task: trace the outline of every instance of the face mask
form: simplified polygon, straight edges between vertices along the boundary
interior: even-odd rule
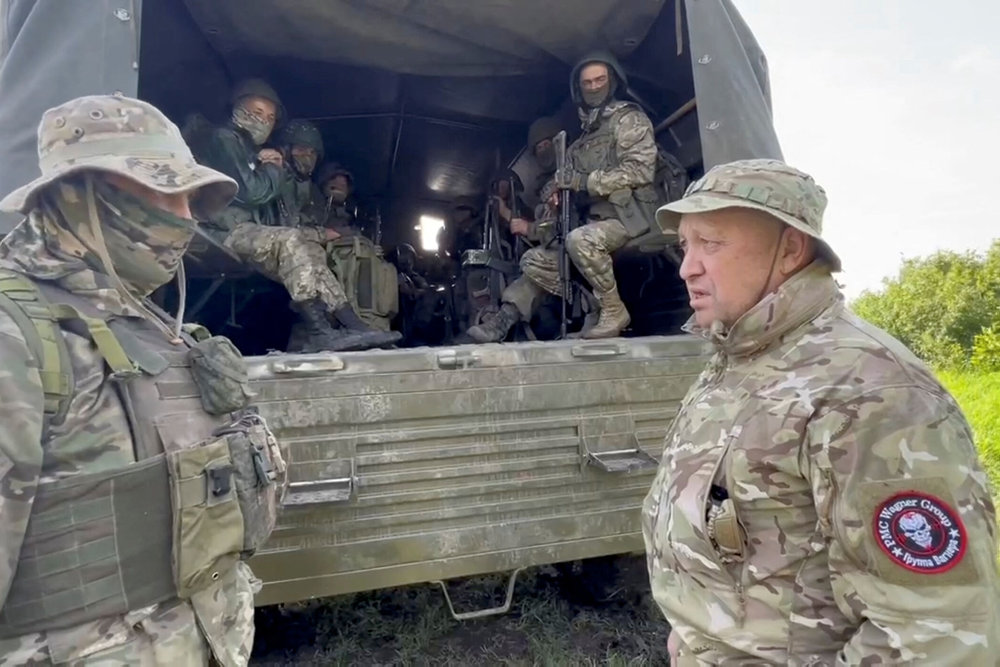
[[[315,167],[317,160],[317,156],[313,154],[299,155],[292,154],[291,162],[296,173],[304,178],[308,178],[312,173]]]
[[[348,196],[348,191],[338,188],[329,188],[327,191],[327,197],[337,204],[343,204],[346,200]]]
[[[556,159],[554,147],[550,145],[547,145],[535,151],[536,161],[543,170],[550,170],[555,168],[556,164]]]
[[[100,181],[95,186],[107,251],[115,271],[126,285],[140,295],[145,296],[172,280],[195,232],[195,222],[154,207],[131,195]]]
[[[610,82],[598,89],[590,91],[582,90],[581,92],[583,100],[586,106],[590,108],[596,108],[602,106],[606,101],[609,96],[611,87]]]
[[[242,107],[237,107],[233,109],[232,118],[232,122],[249,133],[253,141],[257,145],[262,145],[269,137],[275,123],[262,120]]]

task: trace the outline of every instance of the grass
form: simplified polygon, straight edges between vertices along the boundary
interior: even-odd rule
[[[938,378],[957,400],[972,428],[980,459],[991,480],[995,506],[1000,509],[1000,372],[982,373],[963,371],[937,371]],[[1000,567],[1000,547],[998,547],[998,567]]]
[[[957,400],[971,425],[981,460],[991,478],[995,495],[1000,495],[1000,372],[986,373],[978,373],[951,371],[940,371],[937,376]]]
[[[667,643],[669,628],[649,594],[643,557],[622,557],[589,562],[586,571],[574,572],[548,567],[523,572],[518,579],[512,610],[505,615],[458,623],[450,616],[440,588],[424,585],[355,594],[298,604],[262,608],[257,611],[257,636],[251,665],[368,665],[381,667],[413,665],[535,667],[591,666],[632,667],[668,664]],[[449,590],[458,612],[500,604],[506,588],[506,576],[494,575],[453,582]]]

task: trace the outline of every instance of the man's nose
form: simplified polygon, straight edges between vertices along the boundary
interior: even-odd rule
[[[703,267],[701,262],[696,253],[689,250],[683,252],[683,258],[680,267],[679,274],[682,280],[686,281],[703,273]]]

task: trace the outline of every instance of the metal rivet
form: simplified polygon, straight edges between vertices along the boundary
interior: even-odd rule
[[[64,118],[62,117],[58,117],[54,119],[53,123],[55,127],[60,128],[64,127],[66,122]]]
[[[131,14],[127,9],[123,8],[119,8],[113,11],[113,15],[119,20],[125,22],[131,20]]]
[[[706,129],[709,130],[714,130],[718,129],[721,125],[722,124],[718,121],[711,121],[706,125]]]
[[[706,54],[707,55],[704,55],[698,59],[698,63],[704,65],[709,63],[713,60],[711,56]]]
[[[98,120],[103,119],[104,115],[102,111],[98,109],[95,109],[90,111],[89,115],[92,120]]]
[[[220,575],[218,572],[214,572],[211,576],[212,580],[215,581],[219,579]]]
[[[73,135],[77,137],[81,137],[84,133],[83,129],[79,127],[75,127],[74,129],[73,127]]]

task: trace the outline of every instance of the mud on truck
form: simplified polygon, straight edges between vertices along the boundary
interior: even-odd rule
[[[541,116],[557,116],[572,139],[580,128],[567,83],[573,62],[590,50],[605,49],[619,57],[629,81],[621,96],[640,105],[652,120],[658,143],[692,180],[714,165],[743,157],[782,157],[771,121],[768,72],[762,51],[730,0],[559,0],[505,3],[319,0],[90,0],[3,0],[0,74],[0,190],[7,192],[35,177],[35,132],[41,111],[78,95],[119,92],[156,104],[181,126],[192,114],[221,122],[233,83],[247,76],[263,77],[276,87],[292,117],[308,119],[320,129],[327,151],[350,167],[379,245],[389,253],[407,243],[417,248],[431,288],[440,294],[431,333],[391,350],[305,354],[285,352],[294,317],[282,286],[257,275],[208,234],[199,235],[186,260],[185,318],[231,338],[248,357],[257,404],[285,450],[291,481],[276,531],[250,564],[265,583],[256,604],[270,604],[641,551],[639,508],[655,471],[664,435],[681,399],[705,363],[706,346],[680,330],[689,313],[673,239],[654,229],[615,253],[615,273],[633,322],[620,338],[595,341],[559,336],[560,305],[556,299],[501,344],[463,344],[459,333],[497,307],[498,290],[517,275],[517,258],[486,232],[482,247],[446,271],[420,220],[445,219],[453,202],[464,197],[486,203],[497,170],[511,169],[526,184],[537,177],[524,141],[530,122]],[[383,260],[372,241],[354,251],[349,297],[360,312],[407,330],[406,317],[380,305],[372,277]],[[567,310],[571,332],[586,318],[586,295],[577,291]],[[181,291],[174,283],[154,295],[161,307],[178,313]],[[195,386],[173,386],[177,396],[195,396]],[[0,233],[19,221],[3,218]]]

